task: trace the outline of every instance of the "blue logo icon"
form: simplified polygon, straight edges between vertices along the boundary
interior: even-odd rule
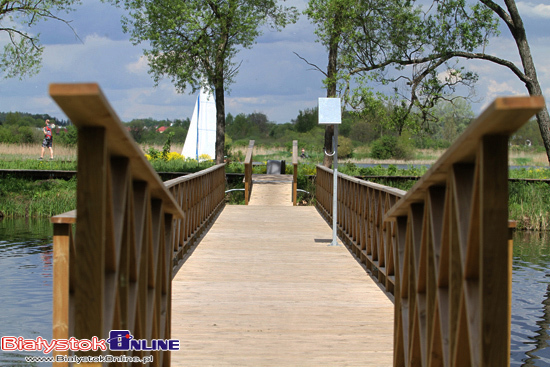
[[[170,339],[166,340],[160,339],[153,339],[150,341],[143,339],[134,339],[129,330],[110,330],[108,342],[110,351],[123,351],[136,350],[140,351],[161,350],[179,350],[179,340],[175,339]]]
[[[112,330],[109,334],[109,338],[107,342],[111,351],[116,350],[122,351],[126,351],[130,350],[130,341],[133,337],[128,330]]]

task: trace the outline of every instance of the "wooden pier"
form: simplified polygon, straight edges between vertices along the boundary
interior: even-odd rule
[[[130,350],[124,355],[153,358],[151,366],[476,366],[497,367],[509,365],[510,347],[511,249],[508,242],[507,203],[507,138],[544,105],[543,97],[498,98],[471,125],[410,191],[404,192],[339,174],[337,223],[339,236],[346,246],[330,246],[332,230],[317,210],[328,220],[332,215],[333,171],[317,166],[316,207],[296,207],[297,142],[293,143],[292,195],[260,195],[262,185],[252,178],[252,140],[245,164],[245,206],[224,206],[225,166],[221,164],[182,178],[162,182],[122,124],[96,84],[62,84],[50,86],[50,94],[79,130],[79,150],[77,211],[54,216],[53,338],[107,338],[110,330],[128,330],[137,340],[179,339],[181,350]],[[79,351],[76,355],[97,357],[106,351]],[[83,364],[96,367],[107,363]],[[61,361],[54,366],[68,366]]]
[[[172,338],[180,339],[181,351],[172,353],[172,366],[392,366],[393,354],[393,303],[343,246],[328,246],[331,241],[331,229],[313,207],[251,205],[245,206],[226,206],[198,247],[177,274],[172,283]]]

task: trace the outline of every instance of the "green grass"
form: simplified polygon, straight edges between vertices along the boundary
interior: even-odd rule
[[[72,179],[68,181],[60,180],[45,180],[35,181],[10,177],[9,176],[0,180],[0,216],[7,217],[47,217],[60,214],[72,210],[76,208],[76,179]]]
[[[72,210],[76,207],[76,178],[69,181],[57,180],[46,180],[36,181],[6,177],[0,181],[0,216],[13,217],[48,217]],[[509,186],[509,218],[518,221],[517,228],[523,230],[550,230],[550,186],[544,182],[511,182]],[[352,176],[423,176],[427,167],[399,169],[392,164],[387,168],[379,167],[361,168],[352,163],[339,165],[339,171]],[[10,161],[0,161],[0,168],[7,169],[76,170],[76,162],[24,160],[25,159],[14,159]],[[297,201],[304,206],[314,204],[315,186],[309,176],[316,175],[316,163],[301,160],[298,169],[298,188],[310,192],[311,195],[300,193]],[[154,169],[160,172],[195,172],[212,166],[214,162],[200,162],[178,159],[166,161],[158,158],[150,161]],[[511,178],[542,179],[550,179],[550,168],[532,168],[509,170]],[[408,191],[414,184],[415,180],[395,180],[370,178],[371,181]],[[244,200],[244,192],[234,192],[227,195],[227,199],[230,204],[242,204]],[[226,172],[244,173],[244,163],[232,162],[226,166]],[[265,173],[266,165],[254,166],[253,173]],[[294,169],[290,161],[286,164],[286,174],[292,174]],[[228,188],[241,188],[243,184],[239,183]]]
[[[509,185],[509,217],[517,222],[517,228],[525,230],[548,230],[550,227],[550,186],[544,182],[511,182]]]
[[[33,159],[27,159],[14,158],[7,160],[0,160],[0,169],[13,169],[36,170],[76,170],[77,166],[77,161],[65,161],[57,159],[51,160],[47,158],[43,160]]]
[[[512,158],[512,162],[516,165],[521,166],[526,166],[532,164],[533,160],[532,158],[522,157],[518,157],[520,158]]]

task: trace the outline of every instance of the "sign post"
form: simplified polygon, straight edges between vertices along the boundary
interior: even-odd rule
[[[333,152],[327,152],[325,146],[325,154],[329,156],[333,156],[333,201],[332,222],[333,236],[331,246],[339,246],[337,235],[337,192],[338,170],[338,156],[337,152],[338,148],[338,125],[341,124],[341,105],[340,98],[319,98],[319,106],[318,110],[319,118],[319,124],[334,124],[334,132],[332,144],[333,148]]]

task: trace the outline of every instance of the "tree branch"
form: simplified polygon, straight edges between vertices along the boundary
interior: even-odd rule
[[[326,77],[328,77],[328,74],[316,65],[309,62],[303,57],[298,54],[299,53],[293,52],[296,56],[302,60],[307,64],[311,66],[316,70],[320,72]]]
[[[511,28],[515,27],[511,17],[510,16],[503,8],[491,0],[480,0],[480,2],[481,2],[495,12],[506,24],[509,28]]]
[[[531,82],[530,80],[513,62],[494,56],[481,53],[475,53],[460,51],[452,51],[444,53],[431,55],[424,57],[407,60],[397,59],[391,59],[381,63],[353,69],[349,74],[352,75],[380,69],[392,64],[404,66],[417,64],[421,64],[443,58],[446,60],[456,57],[471,59],[475,59],[486,60],[506,67],[512,71],[519,79],[525,83]]]

